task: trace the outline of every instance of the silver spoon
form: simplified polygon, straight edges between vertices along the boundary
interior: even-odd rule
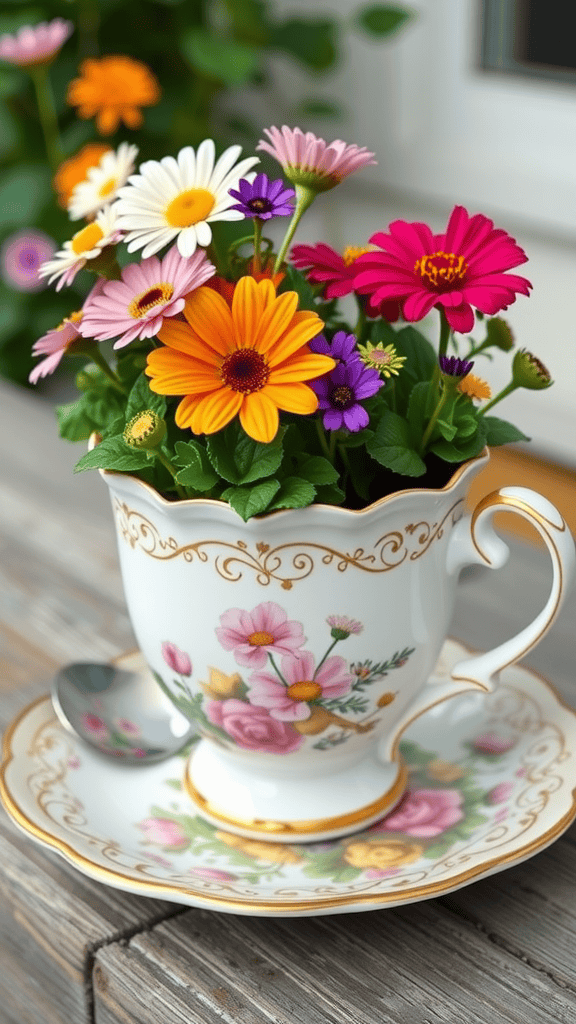
[[[129,671],[111,664],[86,662],[68,664],[57,673],[52,683],[51,694],[54,709],[62,725],[105,755],[127,763],[143,764],[164,759],[182,749],[195,736],[196,730],[162,691],[148,670]]]

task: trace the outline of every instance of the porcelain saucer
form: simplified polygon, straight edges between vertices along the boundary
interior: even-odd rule
[[[410,773],[408,793],[390,815],[361,832],[329,842],[289,845],[243,839],[220,830],[197,816],[182,786],[185,763],[183,754],[153,765],[133,766],[107,759],[62,728],[46,696],[24,710],[5,733],[0,792],[9,815],[35,840],[54,849],[86,875],[125,891],[224,912],[271,916],[304,916],[392,907],[443,894],[526,859],[556,840],[576,816],[576,713],[562,703],[548,682],[526,668],[515,666],[505,670],[496,694],[466,694],[436,706],[410,726],[400,746]],[[456,641],[448,640],[433,674],[442,678],[468,652]]]

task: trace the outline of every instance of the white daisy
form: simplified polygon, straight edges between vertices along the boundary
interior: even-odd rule
[[[72,220],[93,216],[102,208],[116,200],[119,188],[125,185],[135,168],[135,161],[138,154],[138,147],[123,141],[116,152],[111,150],[103,154],[98,164],[88,169],[86,178],[73,188],[68,205],[68,211]]]
[[[118,228],[115,209],[111,206],[98,213],[94,221],[81,229],[69,240],[65,242],[63,248],[56,253],[53,259],[43,263],[37,273],[43,277],[50,275],[48,284],[59,278],[56,290],[58,291],[65,285],[70,285],[79,271],[85,266],[88,261],[96,258],[106,246],[116,244],[123,235]]]
[[[236,164],[242,148],[236,145],[228,147],[215,164],[215,144],[209,138],[201,143],[196,153],[192,147],[183,148],[176,159],[170,155],[159,162],[150,160],[142,164],[138,174],[131,176],[128,184],[119,190],[116,206],[119,226],[127,233],[125,238],[130,253],[142,248],[143,257],[149,257],[176,239],[179,252],[184,257],[192,256],[198,245],[205,247],[210,244],[212,236],[210,222],[221,220],[242,220],[244,215],[230,207],[236,202],[229,194],[229,189],[238,187],[239,180],[259,161],[257,157],[249,157]]]

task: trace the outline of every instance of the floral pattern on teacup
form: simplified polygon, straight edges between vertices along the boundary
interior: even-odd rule
[[[326,750],[344,742],[352,735],[373,730],[383,710],[397,696],[392,690],[382,694],[371,704],[365,691],[373,684],[382,680],[392,671],[403,667],[415,649],[406,647],[378,663],[368,659],[351,663],[339,654],[333,653],[335,647],[354,635],[359,636],[363,630],[362,622],[346,615],[330,614],[325,620],[329,630],[329,643],[319,658],[304,646],[307,642],[302,623],[292,619],[279,604],[268,601],[249,609],[231,608],[222,614],[214,633],[221,645],[246,672],[229,674],[214,666],[209,666],[207,679],[199,680],[195,694],[189,682],[193,670],[190,655],[168,639],[161,644],[162,661],[176,674],[169,685],[155,672],[156,679],[163,690],[189,719],[196,722],[200,733],[250,751],[283,754],[294,752],[310,737],[313,749]]]

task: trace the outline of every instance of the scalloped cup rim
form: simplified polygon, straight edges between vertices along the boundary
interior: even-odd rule
[[[321,503],[313,503],[302,508],[279,509],[251,517],[245,524],[252,521],[263,522],[273,518],[290,516],[297,512],[308,512],[312,509],[329,510],[330,514],[338,514],[357,517],[368,515],[385,504],[408,494],[444,494],[455,488],[470,469],[478,464],[487,463],[490,456],[490,450],[487,446],[476,456],[467,460],[458,466],[446,484],[440,488],[410,487],[387,494],[361,509],[350,509],[344,506]],[[215,498],[190,498],[171,501],[165,498],[151,485],[132,474],[112,470],[98,469],[102,479],[110,486],[114,477],[130,481],[158,506],[167,510],[201,507],[228,509],[236,519],[241,519],[229,503]],[[98,434],[94,433],[89,438],[88,445],[89,451],[95,447]]]

